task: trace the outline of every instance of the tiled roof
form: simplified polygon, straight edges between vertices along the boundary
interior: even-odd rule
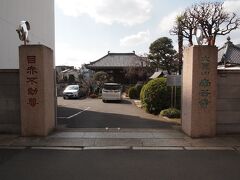
[[[218,63],[221,64],[236,65],[240,65],[240,49],[239,45],[235,45],[229,40],[231,39],[228,39],[228,43],[227,41],[223,47],[219,49],[218,54]]]
[[[108,53],[107,55],[103,57],[96,61],[89,63],[91,64],[89,64],[85,66],[90,69],[103,68],[114,68],[133,67],[137,67],[146,66],[146,62],[147,58],[138,56],[134,53]]]

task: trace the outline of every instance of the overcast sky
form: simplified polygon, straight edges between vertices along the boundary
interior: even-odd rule
[[[169,31],[173,25],[175,17],[184,9],[199,1],[195,0],[118,0],[55,0],[55,11],[56,65],[71,65],[78,67],[85,63],[96,60],[107,54],[107,51],[116,52],[129,52],[136,51],[137,54],[141,54],[148,53],[150,43],[160,37],[167,36],[172,39],[175,47],[177,43],[176,37],[169,35]],[[240,12],[240,0],[224,0],[225,6],[229,11]],[[230,34],[230,35],[234,44],[240,44],[240,29]],[[220,37],[217,42],[217,46],[222,46],[227,37]]]

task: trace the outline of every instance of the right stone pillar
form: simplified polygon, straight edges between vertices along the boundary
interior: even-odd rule
[[[213,46],[199,46],[193,46],[185,49],[184,52],[183,70],[182,77],[182,128],[185,133],[191,137],[211,137],[215,136],[216,132],[216,114],[217,80],[217,63],[218,51],[217,47]]]

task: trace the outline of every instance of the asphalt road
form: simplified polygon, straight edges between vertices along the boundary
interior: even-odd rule
[[[34,150],[29,149],[25,150],[0,150],[0,179],[5,180],[84,180],[169,180],[240,180],[240,153],[235,151],[149,151],[127,150],[86,150],[74,151],[52,150]]]
[[[141,109],[137,108],[130,100],[124,99],[121,103],[113,102],[103,103],[101,99],[87,99],[65,100],[62,98],[58,98],[58,111],[57,109],[58,125],[63,126],[69,128],[107,128],[105,127],[114,128],[171,128],[172,124],[164,122],[159,121],[159,118],[160,117],[148,114]]]

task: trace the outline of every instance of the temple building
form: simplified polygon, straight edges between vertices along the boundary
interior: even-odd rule
[[[103,71],[107,73],[111,76],[113,77],[113,81],[116,82],[124,84],[129,83],[130,83],[128,79],[126,77],[127,72],[141,70],[147,66],[147,58],[136,55],[134,50],[132,53],[111,53],[109,50],[108,54],[101,58],[91,63],[86,65],[86,69],[87,68],[96,72],[101,71]],[[136,82],[141,79],[135,79]]]

